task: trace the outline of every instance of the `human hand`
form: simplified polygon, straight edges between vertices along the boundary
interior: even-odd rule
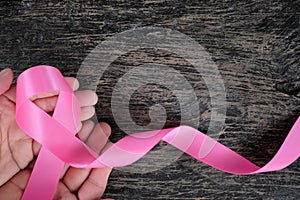
[[[16,122],[15,110],[16,88],[12,85],[13,73],[10,69],[6,69],[0,72],[0,140],[1,144],[0,149],[0,199],[20,199],[26,186],[28,180],[36,157],[40,149],[40,145],[24,133],[18,126]],[[64,168],[54,199],[99,199],[104,192],[107,182],[108,177],[112,168],[94,169],[79,169],[66,166]],[[94,151],[99,152],[104,147],[111,132],[109,125],[102,123],[95,125],[90,121],[85,121],[94,115],[94,106],[97,101],[97,95],[91,91],[76,91],[80,85],[75,78],[66,78],[66,80],[73,90],[81,105],[81,120],[83,123],[78,124],[78,136],[90,146]],[[53,112],[56,104],[58,94],[54,92],[41,94],[32,98],[33,102],[48,113]]]

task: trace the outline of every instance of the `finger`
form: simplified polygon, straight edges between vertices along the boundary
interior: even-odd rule
[[[42,99],[51,97],[59,95],[59,91],[49,91],[41,93],[40,93],[31,97],[31,101],[34,101],[38,99]],[[66,77],[65,79],[66,81],[73,91],[77,90],[79,88],[79,84],[78,80],[72,77]]]
[[[94,92],[87,90],[83,91],[76,91],[75,94],[79,101],[81,107],[86,107],[95,105],[98,99],[97,95]],[[42,98],[38,98],[34,97],[32,98],[34,103],[46,112],[50,112],[54,111],[58,97],[59,96],[50,96],[52,97]],[[52,93],[53,95],[56,93]],[[41,97],[43,94],[40,95],[40,96]]]
[[[65,163],[61,173],[59,180],[60,178],[60,180],[63,179],[63,178],[67,172],[70,168],[70,165],[66,164]]]
[[[82,123],[80,122],[78,127],[77,128],[78,132],[79,131],[77,135],[82,141],[84,141],[88,138],[89,132],[90,134],[94,126],[94,123],[93,122],[89,120],[90,121],[86,121]],[[65,164],[61,174],[60,179],[62,179],[65,175],[67,172],[67,171],[71,169],[69,165]]]
[[[82,128],[82,122],[80,122],[82,121],[78,122],[77,127],[77,129],[76,129],[78,133]]]
[[[19,173],[3,186],[0,189],[0,199],[10,200],[21,199],[21,197],[26,186],[28,180],[31,173],[29,170],[24,170]]]
[[[32,147],[33,155],[36,156],[37,156],[40,150],[41,146],[42,145],[34,140],[32,140]]]
[[[81,121],[84,121],[90,119],[95,113],[95,108],[93,106],[90,106],[86,107],[82,107],[81,110],[81,114],[80,118],[81,116]]]
[[[80,130],[77,135],[78,135],[79,138],[83,141],[84,141],[88,138],[89,132],[90,134],[93,129],[94,125],[94,123],[93,122],[89,120],[90,121],[86,121],[83,123],[81,123],[82,128],[78,129]],[[60,179],[62,179],[66,174],[68,170],[72,169],[69,165],[65,164],[61,174]],[[74,192],[73,190],[72,192]]]
[[[83,123],[81,122],[80,121],[77,127],[78,136],[81,135],[86,135],[85,132],[90,132],[90,130],[86,128],[89,126],[86,124],[92,123],[92,128],[93,126],[93,122],[91,121],[87,121]],[[62,172],[60,176],[60,180],[61,179],[64,177],[67,172],[67,171],[71,169],[69,165],[67,164],[65,164],[63,168]],[[88,136],[87,135],[85,139],[83,136],[83,141],[85,141]],[[91,130],[93,129],[91,128],[90,128]]]
[[[77,199],[75,195],[71,193],[65,185],[61,182],[59,182],[58,185],[56,192],[53,199],[58,200],[63,200],[61,199],[68,200],[75,200]]]
[[[78,195],[79,199],[99,199],[103,194],[107,185],[107,182],[112,169],[113,168],[106,167],[108,168],[101,168],[93,169],[91,173],[88,178],[80,188],[78,192]]]
[[[50,97],[45,99],[38,99],[34,101],[35,104],[43,110],[48,113],[51,112],[53,112],[55,108],[57,99],[59,97],[55,96],[54,97]],[[90,119],[95,113],[95,108],[91,106],[87,107],[82,107],[81,109],[80,118],[81,116],[81,121],[84,121]],[[77,129],[77,131],[81,130],[82,125],[83,124],[79,123]]]
[[[16,85],[11,85],[11,86],[12,87],[3,94],[11,101],[15,103],[16,103]]]
[[[78,137],[84,142],[85,142],[92,131],[94,127],[94,122],[90,120],[83,122],[82,128],[78,133]]]
[[[72,77],[65,77],[66,82],[67,82],[72,89],[74,91],[78,90],[79,86],[79,83],[77,79]]]
[[[43,99],[38,99],[33,102],[36,104],[36,105],[47,113],[50,113],[54,111],[58,97],[56,96],[52,96],[54,97],[50,97]],[[89,107],[85,107],[81,108],[81,114],[80,112],[81,121],[84,121],[89,119],[95,114],[95,110],[94,107],[90,106]],[[77,129],[76,127],[77,132],[81,130],[82,126],[82,124],[80,121],[77,125]]]
[[[87,145],[94,151],[98,153],[100,153],[100,152],[107,142],[108,137],[110,136],[111,130],[110,126],[106,123],[102,122],[98,124],[97,123],[94,129],[90,135],[87,140]]]
[[[55,108],[58,97],[59,96],[54,96],[50,97],[41,99],[37,99],[33,101],[36,105],[46,112],[48,113],[49,112],[53,112]]]
[[[103,148],[102,147],[101,154],[102,154],[106,151],[112,146],[114,145],[112,142],[108,141],[107,142]]]
[[[106,168],[93,169],[88,178],[79,189],[78,194],[79,199],[99,199],[103,194],[105,190],[107,184],[108,178],[111,172],[112,168],[108,167]],[[100,123],[99,125],[95,127],[92,133],[89,137],[87,141],[87,142],[91,143],[89,145],[94,151],[98,151],[99,152],[104,146],[108,138],[111,133],[111,129],[109,125],[105,123]]]
[[[77,191],[80,186],[88,176],[89,172],[90,174],[90,169],[86,168],[84,169],[74,168],[70,167],[64,176],[63,179],[64,184],[66,185],[71,192],[73,192]],[[79,131],[78,136],[84,143],[92,131],[94,127],[94,124],[91,120],[83,122],[82,129]]]
[[[0,73],[0,95],[1,95],[7,91],[10,87],[12,83],[13,79],[13,73],[11,69],[7,68],[3,70]]]
[[[32,102],[33,101],[34,101],[38,99],[42,99],[50,97],[57,96],[59,93],[59,91],[50,91],[46,92],[40,93],[36,95],[35,95],[30,98]],[[66,77],[65,79],[66,81],[73,91],[76,91],[79,87],[79,83],[77,79],[72,77]]]
[[[86,145],[90,147],[93,146],[97,146],[93,143],[96,143],[100,141],[93,141],[93,139],[97,139],[94,135],[103,135],[99,137],[97,137],[102,139],[104,138],[106,142],[107,137],[110,133],[110,126],[105,123],[103,123],[97,124],[92,130],[91,125],[85,123],[82,130],[79,134],[79,137],[83,137],[84,140],[88,137]],[[77,191],[88,176],[90,172],[90,169],[86,169],[70,168],[64,177],[63,181],[66,185],[72,192]],[[97,148],[92,149],[99,153],[103,146],[104,145],[100,142]],[[89,134],[86,133],[91,133]]]
[[[75,95],[79,101],[81,107],[83,107],[92,106],[96,104],[98,100],[98,97],[95,92],[94,92],[90,90],[80,90],[82,91],[77,91],[76,90]]]
[[[30,98],[31,101],[39,100],[40,98],[40,100],[52,97],[57,96],[59,95],[59,91],[49,91],[47,92],[40,93],[36,95],[35,95]]]

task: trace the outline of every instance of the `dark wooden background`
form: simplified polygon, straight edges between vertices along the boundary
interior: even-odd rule
[[[262,165],[272,158],[300,113],[300,36],[300,0],[278,1],[255,0],[251,1],[154,1],[78,1],[39,0],[35,1],[0,1],[0,68],[12,67],[17,75],[28,67],[40,64],[56,66],[67,76],[75,76],[85,57],[102,41],[108,37],[126,30],[146,26],[164,27],[179,31],[189,36],[206,48],[217,65],[224,80],[227,94],[227,109],[226,124],[219,139],[220,142],[237,151],[257,164]],[[121,169],[113,171],[104,197],[119,199],[299,199],[300,175],[300,162],[298,161],[282,171],[248,176],[237,176],[218,171],[185,155],[164,168],[149,173],[132,173]],[[112,142],[125,135],[115,122],[110,108],[110,99],[114,85],[124,73],[134,66],[151,62],[165,64],[178,70],[186,77],[194,88],[202,110],[199,129],[206,132],[210,118],[210,102],[209,95],[201,76],[184,60],[171,53],[153,49],[141,49],[122,56],[112,63],[100,80],[97,90],[100,102],[97,106],[97,116],[99,120],[108,122],[113,128]],[[158,85],[142,86],[132,97],[130,109],[136,124],[143,125],[149,124],[148,107],[156,102],[161,102],[168,112],[165,127],[172,127],[180,124],[180,109],[177,101],[172,92]],[[140,166],[148,167],[148,162],[141,162]]]

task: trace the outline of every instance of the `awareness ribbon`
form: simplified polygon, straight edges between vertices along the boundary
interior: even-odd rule
[[[17,81],[16,120],[21,129],[32,138],[42,145],[32,173],[24,193],[22,199],[52,199],[56,190],[61,172],[65,163],[78,168],[91,168],[118,167],[129,165],[141,158],[155,146],[158,142],[162,140],[185,152],[196,159],[222,171],[234,174],[252,174],[283,169],[292,163],[299,157],[300,149],[300,116],[297,120],[280,148],[273,158],[264,166],[260,168],[245,158],[199,131],[191,127],[186,126],[132,134],[125,137],[114,144],[105,151],[99,156],[79,139],[75,136],[77,125],[80,119],[80,105],[73,92],[58,69],[50,66],[37,66],[24,71],[19,77]],[[49,115],[31,101],[31,97],[41,93],[58,90],[59,94],[53,116]],[[199,152],[205,140],[214,142],[213,146],[205,157],[200,156]],[[187,146],[185,138],[193,138]]]

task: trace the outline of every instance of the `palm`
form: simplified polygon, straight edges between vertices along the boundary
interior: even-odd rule
[[[0,199],[20,199],[26,186],[28,180],[36,157],[40,149],[40,145],[28,136],[18,127],[15,117],[15,87],[11,85],[13,75],[11,71],[4,76],[0,74],[0,139],[1,143],[0,148]],[[93,169],[91,173],[89,169],[77,169],[66,166],[63,172],[61,180],[58,186],[55,198],[60,199],[66,198],[71,199],[96,199],[100,197],[104,191],[111,169]],[[96,126],[90,121],[84,121],[82,126],[78,126],[80,130],[78,134],[81,139],[87,142],[88,145],[94,146],[94,151],[100,151],[105,144],[110,133],[110,127],[103,122]],[[97,102],[96,95],[90,91],[79,91],[74,94],[78,97],[81,107],[81,121],[89,119],[94,113],[93,105]],[[33,101],[40,107],[47,112],[53,112],[57,98],[56,93],[47,93],[34,97]],[[78,82],[73,78],[66,78],[67,81],[74,90],[78,89]],[[96,141],[102,144],[93,144]],[[73,193],[77,193],[77,198]]]
[[[15,104],[11,101],[4,95],[0,95],[0,113],[1,117],[0,124],[1,130],[0,128],[1,148],[1,155],[0,166],[1,172],[0,185],[4,184],[7,181],[11,178],[18,172],[26,167],[33,159],[33,140],[21,131],[17,125],[15,119]]]

